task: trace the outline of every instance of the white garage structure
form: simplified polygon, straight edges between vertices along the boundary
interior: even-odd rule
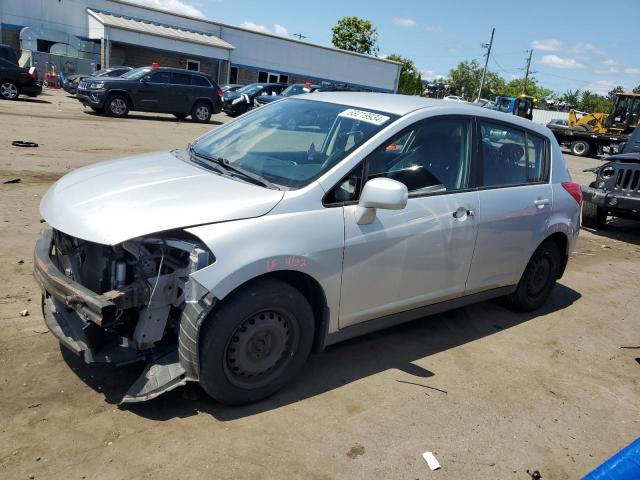
[[[129,0],[0,0],[0,29],[2,42],[33,54],[28,58],[46,61],[45,70],[53,65],[67,73],[79,73],[90,64],[93,68],[124,64],[134,66],[148,65],[155,61],[161,65],[202,70],[214,76],[221,83],[249,83],[259,81],[270,81],[290,83],[306,81],[343,83],[369,90],[394,92],[397,88],[401,64],[376,57],[349,52],[276,35],[267,34],[201,18],[175,14],[169,11],[138,5]]]

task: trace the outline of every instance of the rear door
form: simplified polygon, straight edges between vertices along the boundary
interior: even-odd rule
[[[474,256],[466,288],[467,294],[517,283],[533,252],[545,237],[552,207],[552,189],[549,183],[549,144],[543,137],[523,129],[491,120],[479,119],[476,150],[480,159],[476,182],[479,186],[479,211],[477,216],[478,232]]]

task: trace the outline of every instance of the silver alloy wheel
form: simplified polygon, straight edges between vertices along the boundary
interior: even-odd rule
[[[575,144],[573,149],[575,154],[578,155],[583,155],[586,150],[586,144],[582,142],[579,142]]]
[[[201,105],[196,109],[195,114],[198,120],[204,121],[208,119],[209,117],[209,108],[205,105]]]
[[[111,112],[115,115],[123,115],[126,111],[127,107],[126,103],[124,99],[118,97],[110,101],[110,108]]]
[[[4,98],[10,100],[15,100],[18,96],[18,90],[15,84],[8,82],[4,82],[0,87],[0,95]]]

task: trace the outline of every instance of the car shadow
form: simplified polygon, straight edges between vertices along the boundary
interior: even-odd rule
[[[536,312],[516,313],[506,308],[500,300],[485,302],[417,320],[330,346],[323,353],[311,355],[298,378],[275,395],[265,400],[245,406],[227,406],[215,402],[194,382],[152,400],[123,407],[139,416],[160,421],[206,413],[221,421],[228,421],[258,414],[275,409],[340,388],[353,382],[390,369],[400,370],[397,381],[428,389],[435,389],[427,384],[427,379],[438,374],[411,363],[513,327],[547,314],[565,309],[582,297],[579,293],[559,283],[546,304]],[[103,394],[107,403],[117,403],[145,367],[141,364],[125,367],[89,366],[62,347],[64,359],[75,373],[93,389]],[[441,388],[444,379],[437,384]]]
[[[49,104],[53,103],[47,100],[44,100],[37,98],[31,97],[19,96],[15,101],[27,103]]]
[[[162,116],[152,114],[148,115],[135,114],[129,113],[124,119],[142,120],[153,121],[167,122],[180,123],[191,123],[198,124],[189,119],[178,119],[172,115]],[[104,114],[89,110],[84,112],[85,114],[97,117],[104,117],[111,118]],[[201,124],[204,125],[211,125],[218,126],[223,124],[223,122],[211,119],[208,124]]]
[[[612,239],[635,245],[640,245],[640,221],[628,220],[627,219],[613,218],[608,221],[604,229],[593,229],[582,227],[585,230],[596,236]]]

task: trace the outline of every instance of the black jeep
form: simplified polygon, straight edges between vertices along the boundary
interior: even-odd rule
[[[640,128],[636,128],[631,136],[624,146],[622,153],[606,157],[604,165],[588,170],[596,174],[596,180],[587,187],[582,186],[584,200],[582,210],[582,226],[596,229],[605,228],[607,216],[612,216],[622,218],[640,220]]]

